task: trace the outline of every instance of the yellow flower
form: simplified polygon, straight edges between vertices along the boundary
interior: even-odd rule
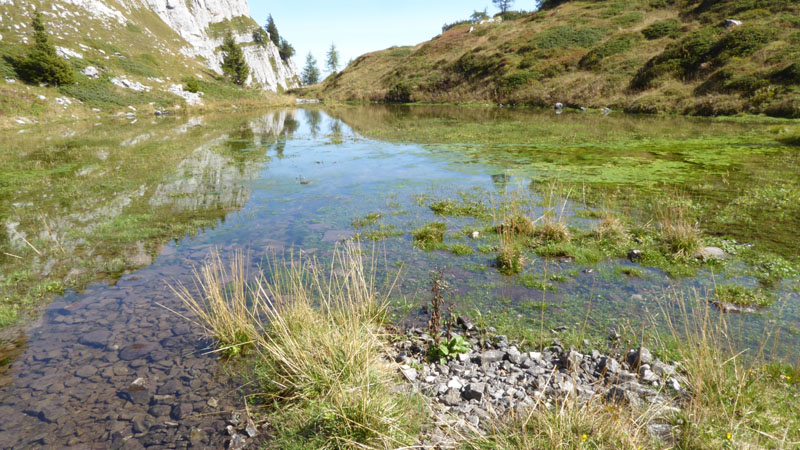
[[[581,440],[582,442],[586,442],[588,438],[588,435],[587,434],[583,434],[581,437]]]
[[[728,434],[727,432],[726,438],[727,436],[727,440],[731,440],[732,436],[733,435],[729,432]]]

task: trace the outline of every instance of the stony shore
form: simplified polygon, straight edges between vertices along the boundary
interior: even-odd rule
[[[515,414],[566,402],[607,402],[634,408],[646,408],[649,413],[648,431],[662,441],[669,442],[674,438],[667,417],[678,410],[686,392],[686,383],[678,363],[665,363],[654,357],[647,348],[622,349],[618,347],[608,355],[595,350],[584,353],[563,346],[557,341],[541,351],[521,351],[518,344],[501,335],[492,334],[493,330],[479,330],[467,318],[459,318],[460,329],[453,332],[467,339],[471,346],[470,351],[447,360],[445,364],[430,361],[427,352],[434,340],[424,329],[412,328],[392,342],[388,357],[397,363],[411,390],[419,391],[429,399],[434,418],[421,443],[426,448],[448,447],[453,444],[452,431],[459,435],[481,434]],[[613,334],[608,338],[618,344],[618,336]]]

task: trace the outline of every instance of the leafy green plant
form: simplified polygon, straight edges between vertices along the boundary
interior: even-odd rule
[[[642,33],[646,39],[653,40],[670,35],[676,32],[680,29],[681,25],[679,21],[674,19],[667,20],[656,22],[648,26],[642,30]]]
[[[440,362],[442,364],[446,364],[447,359],[454,357],[459,354],[463,354],[470,351],[470,342],[460,335],[455,335],[449,339],[444,339],[436,346],[431,347],[429,355],[431,360]]]

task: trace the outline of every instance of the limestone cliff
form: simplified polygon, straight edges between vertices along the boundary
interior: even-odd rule
[[[230,31],[243,48],[251,73],[248,84],[257,84],[274,91],[280,88],[285,89],[297,86],[299,75],[298,69],[291,60],[283,61],[276,46],[269,40],[263,46],[253,41],[253,30],[258,26],[250,17],[250,11],[247,0],[121,0],[130,3],[140,1],[144,2],[166,23],[182,37],[189,45],[183,48],[182,52],[188,56],[203,58],[210,68],[217,72],[221,72],[222,55],[216,50],[220,45],[226,32]]]
[[[0,0],[0,53],[11,46],[28,44],[30,36],[29,24],[34,9],[38,8],[44,16],[60,54],[68,59],[83,60],[78,66],[90,65],[113,69],[115,57],[129,59],[122,67],[127,76],[143,76],[138,81],[148,85],[165,83],[165,91],[170,83],[186,76],[203,77],[203,72],[211,71],[221,73],[222,56],[218,49],[224,37],[230,32],[241,46],[251,70],[246,84],[274,91],[297,87],[299,80],[299,71],[291,60],[283,61],[277,47],[268,39],[262,43],[255,42],[253,32],[260,27],[250,16],[250,10],[247,0],[44,0],[40,2],[27,0]],[[140,62],[151,66],[155,71],[137,68]]]

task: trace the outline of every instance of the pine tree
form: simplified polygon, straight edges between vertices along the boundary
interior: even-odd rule
[[[329,72],[333,74],[337,73],[339,68],[339,55],[337,50],[333,42],[327,54],[326,66]]]
[[[317,61],[310,52],[306,59],[306,64],[303,70],[302,75],[302,80],[304,85],[311,85],[315,84],[319,82],[320,72],[317,66]]]
[[[16,70],[22,79],[32,83],[45,83],[53,85],[62,85],[74,83],[75,79],[74,71],[68,62],[58,56],[55,49],[49,40],[40,12],[36,11],[32,21],[32,27],[34,31],[34,43],[28,56],[17,63]]]
[[[235,84],[242,85],[246,82],[250,70],[246,62],[241,47],[235,41],[230,32],[225,38],[221,47],[223,54],[222,71],[230,77]]]
[[[276,25],[273,18],[270,13],[268,19],[267,24],[265,28],[270,38],[274,44],[278,47],[280,47],[281,39]]]
[[[514,0],[492,0],[492,2],[496,7],[500,9],[501,13],[504,14],[508,11],[510,10],[514,3]]]
[[[282,60],[286,61],[295,55],[295,50],[293,46],[287,41],[283,38],[281,38],[279,49],[279,53]]]

